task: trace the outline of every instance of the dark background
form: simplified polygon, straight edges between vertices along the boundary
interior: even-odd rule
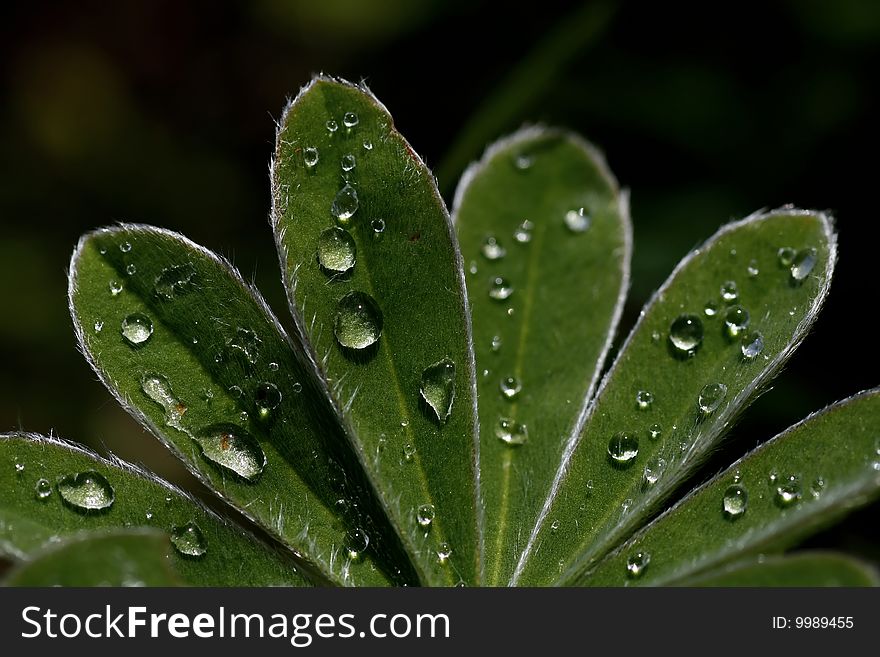
[[[620,182],[631,189],[635,236],[632,291],[621,329],[625,336],[645,300],[683,255],[727,220],[786,203],[834,212],[840,233],[840,261],[830,297],[816,328],[772,389],[752,407],[702,475],[706,476],[815,409],[880,383],[877,338],[878,250],[874,201],[877,172],[880,3],[867,0],[707,3],[701,8],[671,3],[592,3],[584,6],[551,0],[529,5],[458,0],[258,0],[236,4],[159,0],[151,2],[18,3],[1,11],[0,146],[0,429],[48,432],[113,451],[177,481],[188,481],[181,468],[116,405],[77,352],[66,305],[66,266],[77,237],[88,229],[122,220],[159,224],[231,257],[259,286],[283,318],[284,304],[274,248],[266,220],[269,208],[268,163],[274,141],[274,123],[287,99],[318,70],[367,82],[393,113],[398,127],[435,170],[448,200],[463,165],[479,155],[486,142],[527,122],[541,121],[576,128],[603,149]],[[875,559],[880,556],[877,504],[813,540],[811,545],[844,547]]]

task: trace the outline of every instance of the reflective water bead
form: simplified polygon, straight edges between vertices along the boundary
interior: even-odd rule
[[[258,385],[256,392],[255,398],[259,411],[261,417],[265,418],[275,409],[279,406],[282,400],[282,394],[274,383],[269,382],[265,382]]]
[[[656,423],[650,426],[649,431],[649,436],[655,440],[659,438],[662,434],[662,428],[660,424]]]
[[[686,314],[682,314],[670,324],[669,341],[677,354],[688,356],[693,355],[701,345],[703,338],[703,326],[701,320],[696,315]]]
[[[750,321],[750,316],[748,311],[740,305],[733,305],[725,312],[724,323],[725,331],[728,337],[732,339],[743,333],[748,326]]]
[[[709,317],[713,317],[718,313],[719,309],[719,305],[717,302],[709,300],[711,301],[707,301],[704,307],[704,314]]]
[[[371,227],[373,231],[373,235],[375,239],[381,238],[384,233],[386,226],[386,224],[384,220],[380,218],[376,218],[371,221]]]
[[[644,469],[643,474],[643,482],[646,487],[651,487],[656,484],[665,470],[667,463],[665,459],[659,456],[656,456],[649,460]]]
[[[359,119],[357,114],[349,111],[344,114],[343,119],[343,125],[347,128],[351,129],[358,125]]]
[[[126,266],[126,273],[130,276],[136,274],[137,270],[136,264],[132,263],[131,263]]]
[[[358,211],[359,203],[357,192],[351,184],[346,183],[339,191],[334,198],[330,210],[332,214],[341,226],[348,226],[352,216]]]
[[[450,416],[455,396],[455,374],[456,370],[454,362],[447,357],[427,367],[423,372],[421,378],[420,393],[422,398],[434,412],[435,416],[441,424],[446,422]]]
[[[154,293],[157,298],[165,300],[169,300],[192,291],[196,287],[197,277],[197,272],[193,263],[185,263],[164,268],[154,280]]]
[[[762,334],[756,331],[751,331],[744,335],[741,344],[741,352],[744,358],[750,360],[761,354],[764,348],[764,340]]]
[[[738,298],[738,289],[735,281],[727,281],[722,284],[720,290],[721,298],[728,303],[734,303]]]
[[[567,228],[574,233],[581,233],[586,231],[589,229],[591,222],[591,216],[585,212],[585,208],[581,207],[579,208],[567,211],[564,217],[564,221]]]
[[[349,272],[356,265],[356,245],[354,240],[348,232],[338,227],[332,227],[322,231],[318,239],[317,251],[316,255],[319,265],[328,273],[337,274]]]
[[[498,421],[495,428],[495,434],[497,438],[509,446],[520,446],[526,443],[528,439],[528,431],[526,425],[517,422],[509,418],[502,417]]]
[[[337,122],[333,119],[328,119],[325,125],[329,133],[333,134],[338,130],[338,126]]]
[[[780,247],[777,252],[777,257],[781,266],[786,267],[790,267],[794,258],[796,254],[795,250],[790,247]]]
[[[631,579],[636,579],[642,576],[651,561],[651,556],[648,552],[640,551],[632,555],[627,559],[626,568],[627,577]]]
[[[818,259],[817,250],[814,248],[806,248],[797,252],[792,261],[790,267],[790,274],[793,282],[799,283],[805,280],[810,274],[814,268]]]
[[[639,390],[636,395],[636,404],[638,409],[643,410],[647,410],[652,404],[654,400],[654,397],[652,393],[646,390]]]
[[[120,252],[127,253],[131,251],[132,247],[131,243],[127,241],[123,242],[119,245]]]
[[[698,403],[699,408],[702,414],[709,415],[717,411],[726,396],[728,389],[726,385],[722,383],[709,383],[704,386],[699,394]]]
[[[64,502],[78,510],[87,512],[102,511],[108,509],[113,505],[115,498],[114,490],[106,478],[100,473],[91,470],[63,477],[58,483],[57,488],[60,495]]]
[[[368,548],[370,541],[369,535],[361,529],[352,529],[347,533],[346,540],[346,553],[349,559],[356,561],[360,559]]]
[[[344,172],[348,172],[352,170],[356,167],[356,160],[353,154],[344,154],[341,160],[341,167]]]
[[[149,398],[163,408],[165,424],[180,431],[186,432],[182,423],[182,418],[188,408],[178,399],[174,396],[171,386],[165,377],[154,373],[149,373],[144,375],[141,381],[141,389]]]
[[[532,233],[534,226],[533,222],[527,219],[521,222],[514,233],[514,239],[520,243],[527,243],[531,241],[532,237]]]
[[[438,547],[437,554],[438,560],[441,564],[446,563],[452,554],[452,550],[451,546],[447,543],[443,543]]]
[[[406,443],[403,447],[404,460],[408,462],[412,461],[416,453],[416,447],[410,443]]]
[[[367,140],[365,140],[362,145],[365,151],[370,151],[373,149],[373,145],[371,141]]]
[[[303,161],[306,167],[310,168],[314,168],[318,164],[319,160],[319,151],[315,146],[306,147],[303,151]]]
[[[381,311],[375,300],[369,295],[363,292],[353,291],[342,297],[338,303],[334,323],[334,334],[339,344],[344,348],[357,349],[365,349],[378,341],[381,335],[383,324],[383,319]]]
[[[249,482],[254,482],[260,477],[267,463],[266,456],[258,442],[245,430],[231,423],[219,423],[208,426],[197,433],[193,438],[200,447],[204,458],[210,462],[240,477]]]
[[[500,390],[503,397],[508,400],[512,400],[516,398],[522,390],[522,384],[516,377],[505,377],[500,383]]]
[[[37,479],[35,486],[35,495],[38,500],[47,500],[52,494],[52,488],[50,482],[44,478]]]
[[[759,266],[757,260],[753,259],[749,262],[747,269],[747,273],[750,278],[756,278],[759,274]]]
[[[435,507],[431,504],[422,504],[417,511],[417,521],[420,526],[426,528],[431,526],[435,516]]]
[[[153,324],[149,317],[141,313],[134,313],[125,317],[121,324],[121,333],[123,338],[130,346],[137,347],[142,345],[148,341],[153,333]]]
[[[800,478],[796,475],[790,475],[779,478],[776,483],[775,498],[776,503],[781,507],[785,508],[793,505],[801,499],[802,492]]]
[[[506,255],[506,251],[494,236],[491,235],[486,237],[482,245],[481,250],[482,253],[485,258],[492,261],[501,259]]]
[[[122,292],[123,288],[122,283],[116,280],[112,280],[109,284],[109,289],[112,296],[118,296]]]
[[[491,344],[491,351],[496,353],[500,351],[502,344],[502,338],[496,334],[492,339]]]
[[[95,332],[101,332],[103,328],[104,324],[104,322],[100,320],[96,320],[94,324],[94,328]]]
[[[514,289],[507,279],[501,276],[493,278],[489,293],[490,298],[497,301],[503,301],[509,298],[513,294]]]
[[[197,558],[204,556],[207,551],[206,542],[203,533],[196,523],[190,522],[184,525],[173,527],[170,536],[170,540],[175,549],[183,556]]]
[[[607,446],[607,453],[613,464],[617,466],[624,467],[631,465],[637,457],[639,448],[638,440],[635,436],[622,432],[613,435]]]
[[[746,512],[748,503],[748,495],[746,489],[737,483],[728,487],[725,491],[722,498],[722,511],[725,518],[733,520],[740,517]]]

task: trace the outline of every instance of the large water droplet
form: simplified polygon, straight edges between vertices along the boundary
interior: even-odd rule
[[[153,401],[162,407],[165,415],[164,419],[167,426],[186,432],[182,423],[182,418],[188,408],[176,398],[167,379],[160,375],[151,373],[145,375],[142,379],[141,386],[144,393]]]
[[[78,510],[89,512],[109,509],[114,504],[115,494],[113,488],[103,475],[95,471],[87,471],[63,477],[57,484],[58,491],[64,502]]]
[[[645,410],[649,409],[655,399],[652,393],[646,390],[639,390],[636,395],[636,404],[637,408],[641,410]]]
[[[533,222],[527,219],[522,221],[515,231],[514,234],[514,239],[520,243],[527,243],[531,241],[532,237],[532,233],[534,226]]]
[[[801,499],[802,492],[800,478],[795,475],[789,475],[787,476],[779,477],[776,481],[775,500],[778,506],[785,508],[793,505]]]
[[[761,354],[764,348],[764,340],[762,334],[756,331],[751,331],[743,336],[741,344],[741,352],[744,358],[750,360]]]
[[[310,168],[314,168],[319,162],[319,151],[315,146],[306,147],[303,151],[303,161],[306,167]]]
[[[426,528],[430,527],[435,517],[435,507],[431,504],[422,504],[417,511],[417,521],[420,526]]]
[[[647,552],[641,551],[633,554],[627,559],[626,568],[627,577],[631,579],[636,579],[641,577],[648,566],[652,556]]]
[[[166,300],[170,300],[177,296],[183,295],[192,290],[196,287],[197,277],[197,273],[193,264],[189,263],[185,263],[179,265],[171,266],[164,269],[156,278],[154,282],[154,290],[157,297]]]
[[[814,268],[817,262],[817,250],[814,248],[806,248],[797,252],[792,261],[790,267],[791,278],[793,282],[800,283],[808,277]]]
[[[492,261],[501,259],[506,255],[506,251],[494,236],[491,235],[486,237],[481,248],[481,252],[485,258]]]
[[[218,423],[205,428],[195,435],[194,439],[201,448],[203,457],[210,462],[227,470],[250,482],[256,481],[262,473],[266,464],[266,456],[258,442],[247,432],[239,426],[229,423]]]
[[[500,390],[503,397],[508,400],[514,400],[522,390],[522,384],[516,377],[505,377],[500,383]]]
[[[724,324],[726,335],[731,339],[735,338],[745,331],[749,324],[750,318],[749,312],[742,305],[733,305],[726,311],[724,319]]]
[[[347,533],[345,550],[348,558],[354,561],[360,560],[370,544],[370,539],[367,533],[360,529],[352,529]]]
[[[358,125],[359,121],[358,115],[354,112],[349,112],[344,113],[343,120],[343,125],[349,129],[353,128]]]
[[[748,495],[746,490],[742,485],[735,484],[728,487],[723,494],[722,503],[722,510],[725,517],[732,520],[740,517],[746,512],[748,503]]]
[[[451,413],[453,403],[455,395],[455,364],[451,359],[445,358],[425,368],[421,380],[420,393],[422,397],[431,408],[440,422],[445,423]]]
[[[40,478],[35,485],[35,495],[38,500],[46,500],[52,495],[52,488],[50,482],[44,478]]]
[[[372,297],[364,292],[355,291],[347,293],[338,303],[334,324],[334,333],[339,344],[343,347],[353,349],[363,349],[372,345],[378,341],[381,335],[383,324],[383,317],[378,305]]]
[[[335,274],[346,273],[356,265],[356,245],[354,240],[348,232],[338,227],[333,227],[323,230],[318,239],[317,252],[317,261],[326,273]]]
[[[149,317],[141,313],[133,313],[124,318],[121,325],[121,333],[124,340],[131,346],[136,347],[143,345],[149,340],[153,333],[153,324]]]
[[[582,206],[580,208],[567,211],[563,218],[566,226],[571,232],[580,233],[587,231],[589,229],[591,222],[591,217]]]
[[[503,301],[509,298],[513,294],[514,289],[507,279],[501,276],[493,278],[489,293],[490,298],[497,301]]]
[[[796,254],[795,250],[790,247],[782,247],[777,251],[777,255],[780,265],[784,267],[790,267],[794,258]]]
[[[502,417],[498,421],[495,428],[495,433],[497,438],[509,446],[519,446],[525,444],[528,439],[528,433],[526,425],[517,422],[511,419]]]
[[[701,345],[703,338],[703,326],[701,320],[696,315],[688,314],[683,314],[674,320],[670,327],[669,340],[676,353],[682,356],[689,356],[694,354]]]
[[[698,404],[701,413],[705,415],[709,415],[717,411],[726,396],[728,389],[726,385],[722,383],[709,383],[703,387],[699,395]]]
[[[721,298],[728,303],[733,303],[737,301],[738,297],[738,289],[735,281],[727,281],[722,284],[720,290]]]
[[[350,223],[351,217],[358,211],[359,203],[357,193],[355,189],[350,184],[346,183],[336,195],[331,205],[331,212],[341,226],[346,226]]]
[[[189,557],[198,558],[203,556],[207,551],[206,542],[202,532],[196,523],[190,522],[182,526],[176,526],[172,528],[170,536],[171,543],[180,554]]]
[[[265,382],[258,385],[256,390],[255,399],[261,419],[266,419],[280,404],[282,400],[282,394],[274,383],[269,382]]]
[[[607,452],[613,464],[620,467],[625,467],[631,465],[637,457],[639,448],[638,441],[635,436],[622,432],[620,432],[611,437],[607,446]]]

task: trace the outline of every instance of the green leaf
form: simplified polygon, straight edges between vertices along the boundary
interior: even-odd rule
[[[532,499],[545,501],[512,582],[525,585],[574,582],[592,564],[634,532],[702,460],[728,430],[738,414],[777,371],[807,333],[826,294],[835,260],[836,244],[828,216],[786,208],[728,224],[702,246],[685,258],[648,304],[582,420],[567,443],[563,460],[550,490],[535,490]],[[729,328],[743,322],[746,312],[751,323],[734,338]],[[793,262],[779,256],[780,249],[794,249]],[[708,304],[717,311],[711,317],[704,311]]]
[[[272,179],[274,205],[272,217],[285,283],[300,339],[322,379],[358,456],[412,558],[422,584],[450,585],[462,580],[472,584],[480,580],[481,554],[476,482],[477,444],[474,368],[462,267],[454,232],[430,172],[394,127],[389,113],[366,88],[319,76],[288,106],[279,129]]]
[[[138,528],[100,532],[89,532],[72,536],[56,544],[50,544],[13,569],[3,582],[7,586],[32,587],[63,586],[83,587],[94,586],[180,586],[182,582],[171,567],[171,548],[168,535],[157,529]]]
[[[714,573],[719,566],[747,556],[785,549],[807,535],[880,495],[880,459],[877,428],[880,421],[880,389],[875,389],[834,405],[794,426],[756,449],[683,500],[640,532],[603,561],[587,580],[590,585],[619,585],[627,582],[627,561],[638,552],[650,555],[650,562],[636,584],[660,585],[685,582],[696,575]]]
[[[395,562],[405,569],[406,561],[357,467],[351,467],[341,431],[319,387],[262,299],[225,260],[176,234],[144,226],[124,225],[91,233],[81,240],[71,263],[70,304],[81,346],[91,365],[121,404],[181,458],[190,470],[217,493],[294,550],[324,578],[335,584],[375,586],[389,583],[390,578],[412,579],[409,573],[394,572]]]
[[[28,434],[2,434],[0,438],[0,554],[17,559],[28,559],[42,547],[83,532],[146,525],[172,534],[194,523],[202,535],[205,552],[198,558],[173,551],[169,562],[182,581],[196,586],[228,586],[307,585],[306,580],[296,571],[290,558],[276,553],[236,526],[224,520],[178,489],[148,473],[117,460],[106,460],[79,446],[54,438]],[[85,500],[86,509],[71,482],[82,472],[91,478],[92,484],[82,491],[92,496]]]
[[[715,572],[711,572],[702,577],[697,577],[685,582],[685,586],[700,587],[875,587],[880,584],[876,570],[869,565],[847,556],[831,553],[800,553],[785,556],[757,559],[736,563]]]
[[[564,442],[594,389],[621,312],[629,276],[631,236],[626,194],[622,194],[599,153],[571,133],[542,128],[527,128],[489,148],[484,157],[467,171],[457,192],[453,215],[468,271],[467,280],[475,341],[481,434],[481,490],[487,508],[486,529],[488,583],[506,584],[529,535],[522,533],[536,515],[537,491],[547,491],[562,457]]]

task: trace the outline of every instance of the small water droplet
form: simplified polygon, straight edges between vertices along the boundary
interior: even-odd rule
[[[651,337],[652,343],[656,344],[660,344],[659,343],[661,339],[661,334],[660,332],[656,330],[652,332]]]
[[[243,410],[239,414],[239,421],[242,425],[246,425],[249,419],[249,415],[248,412]]]
[[[280,404],[282,400],[282,395],[276,385],[270,382],[265,382],[258,385],[255,397],[261,419],[266,419]]]
[[[343,347],[351,349],[363,349],[372,345],[378,341],[381,335],[383,324],[383,317],[378,305],[372,297],[364,292],[354,291],[343,296],[338,303],[334,323],[334,334],[339,344]]]
[[[154,292],[157,297],[164,300],[169,300],[187,293],[195,289],[197,282],[197,273],[193,264],[189,263],[185,263],[179,265],[171,266],[164,269],[154,280]]]
[[[750,360],[761,354],[764,348],[764,340],[762,334],[756,331],[751,331],[743,336],[743,339],[741,343],[741,352],[744,358]]]
[[[160,375],[149,373],[142,378],[141,385],[142,391],[153,401],[160,405],[164,411],[164,418],[166,425],[181,431],[186,432],[182,422],[182,418],[188,408],[176,398],[169,383],[166,378]]]
[[[663,458],[659,456],[655,456],[649,460],[644,469],[643,474],[643,484],[648,488],[654,486],[663,474],[667,465],[667,461]]]
[[[559,528],[561,524],[560,520],[556,519],[552,521],[550,528],[552,532],[556,532]]]
[[[353,154],[345,154],[341,160],[341,167],[344,172],[348,172],[352,170],[356,167],[356,160]]]
[[[317,250],[317,260],[322,269],[329,274],[339,274],[349,272],[356,264],[356,243],[350,234],[338,226],[323,230],[318,239]]]
[[[132,247],[131,243],[127,241],[121,243],[119,247],[120,251],[124,253],[127,253],[131,251]]]
[[[373,235],[374,239],[380,239],[384,234],[386,226],[386,222],[380,218],[376,218],[371,221],[371,227],[373,231]]]
[[[493,278],[489,293],[490,298],[497,301],[503,301],[509,298],[513,294],[514,289],[507,279],[501,276]]]
[[[527,170],[531,167],[533,163],[533,159],[528,155],[520,154],[515,158],[514,163],[517,169],[523,171]]]
[[[636,404],[637,408],[641,410],[645,410],[649,409],[655,399],[652,393],[646,390],[639,390],[636,395]]]
[[[786,267],[790,267],[795,257],[796,253],[794,249],[790,247],[780,247],[777,252],[777,257],[781,266]]]
[[[733,303],[737,301],[738,297],[738,290],[736,282],[731,280],[732,281],[727,281],[722,284],[720,290],[721,298],[727,303]]]
[[[798,476],[794,475],[789,475],[779,478],[776,483],[775,500],[778,506],[785,508],[792,506],[800,500],[802,493],[800,480]]]
[[[824,478],[820,476],[815,479],[812,484],[810,489],[812,497],[815,499],[820,497],[826,485]]]
[[[349,112],[344,113],[343,120],[343,125],[347,128],[351,129],[358,125],[359,119],[358,115],[354,112]]]
[[[733,339],[742,334],[748,326],[750,321],[750,316],[748,311],[741,305],[733,305],[726,311],[724,321],[725,332],[729,339]]]
[[[345,550],[347,557],[353,561],[357,561],[361,559],[369,546],[370,540],[369,535],[361,529],[356,528],[349,531],[346,536],[346,543]]]
[[[35,485],[35,495],[38,500],[46,500],[52,495],[52,488],[50,482],[44,478],[40,478]]]
[[[141,313],[134,313],[125,317],[121,324],[121,333],[123,338],[130,346],[137,347],[143,345],[149,340],[153,333],[153,324],[149,317]]]
[[[184,556],[189,557],[198,558],[204,556],[207,551],[206,543],[202,532],[196,523],[190,522],[184,525],[172,527],[170,536],[170,540],[177,552]]]
[[[114,504],[115,494],[113,488],[103,475],[95,471],[87,471],[62,477],[57,486],[58,491],[64,502],[78,510],[87,512],[96,511],[102,511],[110,508]]]
[[[327,130],[331,134],[335,133],[338,129],[338,123],[333,119],[328,119],[325,125]]]
[[[735,484],[728,487],[725,491],[722,498],[722,509],[724,517],[731,520],[739,518],[746,512],[748,504],[748,495],[746,490],[742,485]]]
[[[631,465],[637,457],[639,448],[638,440],[635,436],[622,432],[613,435],[607,446],[607,453],[614,465],[620,467],[625,467]]]
[[[633,554],[627,559],[626,568],[627,577],[631,579],[637,579],[641,577],[651,561],[651,555],[647,552],[641,551]]]
[[[698,404],[701,413],[705,415],[709,415],[717,411],[726,396],[728,389],[726,385],[722,383],[709,383],[704,386],[699,395]]]
[[[403,447],[403,452],[405,462],[412,462],[416,452],[415,446],[410,443],[406,443]]]
[[[492,339],[491,344],[491,348],[492,352],[497,353],[500,351],[502,344],[502,339],[500,335],[495,335]]]
[[[118,296],[122,292],[123,288],[122,283],[116,280],[111,280],[109,284],[109,289],[112,296]]]
[[[130,276],[136,274],[137,270],[136,264],[132,263],[131,263],[126,266],[126,273]]]
[[[349,225],[352,217],[357,211],[359,206],[359,202],[356,190],[347,182],[339,191],[336,195],[331,205],[330,211],[340,225],[344,227]]]
[[[417,512],[417,521],[420,526],[426,528],[430,527],[435,517],[435,507],[431,504],[424,504],[419,506]]]
[[[701,320],[696,315],[688,314],[682,314],[674,320],[670,327],[669,340],[676,353],[681,356],[690,356],[694,354],[701,345],[703,338],[703,326]]]
[[[409,426],[409,421],[405,419],[400,422],[400,426],[403,428],[405,428]]]
[[[503,417],[498,420],[495,429],[495,434],[497,438],[509,446],[520,446],[526,443],[528,439],[528,433],[526,425],[517,422],[508,418]]]
[[[527,243],[531,241],[532,237],[532,233],[534,226],[533,222],[527,219],[521,222],[514,233],[514,239],[520,243]]]
[[[250,482],[256,481],[262,473],[266,465],[266,456],[259,444],[248,432],[236,425],[229,423],[217,423],[203,429],[195,435],[194,439],[201,448],[202,456],[210,462]]]
[[[370,151],[373,149],[373,145],[371,141],[365,140],[363,143],[363,147],[365,151]]]
[[[279,364],[276,362],[269,362],[268,365],[270,371],[277,372],[279,369]]]
[[[447,543],[442,543],[438,548],[437,553],[438,561],[442,564],[446,563],[451,556],[452,552],[451,546]]]
[[[486,237],[481,248],[481,252],[485,258],[491,261],[502,259],[506,255],[506,251],[494,236],[491,235]]]
[[[292,389],[294,393],[300,393],[302,390],[302,384],[299,382],[294,382],[292,386]]]
[[[662,428],[660,424],[656,423],[650,426],[649,431],[649,436],[655,440],[659,438],[662,434]]]
[[[310,168],[314,168],[318,163],[320,158],[319,149],[313,146],[309,146],[311,147],[306,147],[303,151],[303,161],[306,167]]]
[[[522,390],[522,384],[516,377],[505,377],[500,383],[500,390],[503,397],[508,400],[512,400],[516,398]]]
[[[478,272],[478,266],[476,261],[472,260],[469,264],[469,266],[468,270],[471,275],[476,275]]]
[[[799,283],[805,280],[810,274],[814,268],[817,262],[817,250],[814,248],[806,248],[797,252],[792,261],[790,267],[791,278],[793,282]]]
[[[104,324],[104,322],[100,320],[97,320],[94,324],[94,328],[95,332],[101,332],[103,328]]]
[[[777,481],[779,477],[778,473],[774,470],[771,470],[768,476],[768,481],[771,486],[775,484]]]
[[[759,267],[757,260],[753,259],[749,263],[747,269],[747,273],[750,278],[754,278],[758,276],[760,272]]]
[[[233,385],[228,388],[228,392],[234,397],[239,399],[243,397],[243,391],[241,387],[237,385]]]
[[[716,302],[711,300],[707,301],[704,307],[704,314],[708,317],[714,317],[718,313],[719,309],[719,304]]]
[[[434,412],[436,417],[441,424],[446,422],[451,412],[455,395],[455,364],[451,359],[445,358],[429,366],[422,372],[420,391],[421,396]]]
[[[581,207],[580,208],[567,211],[564,217],[564,221],[567,228],[574,233],[583,233],[589,229],[591,222],[591,216],[585,212],[585,208]]]

